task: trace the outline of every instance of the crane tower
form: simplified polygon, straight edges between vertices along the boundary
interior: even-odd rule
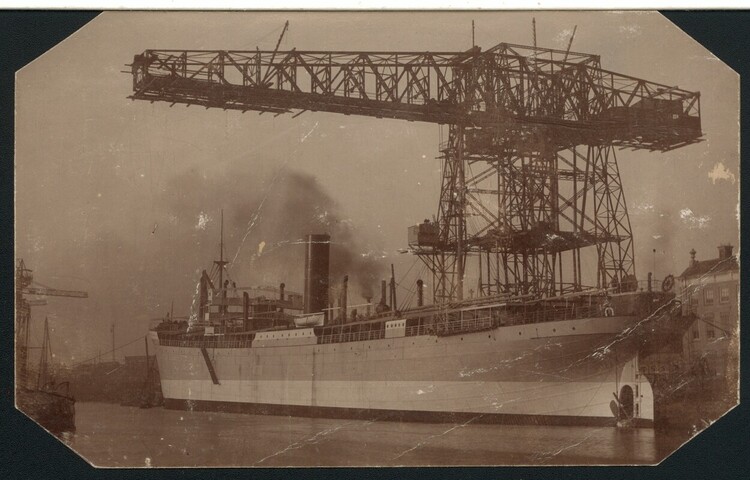
[[[47,304],[36,299],[29,299],[26,295],[39,296],[48,296],[82,298],[88,298],[88,293],[83,291],[55,289],[37,285],[33,285],[34,281],[31,269],[27,268],[23,259],[19,259],[15,271],[15,339],[17,374],[17,385],[25,385],[28,379],[27,374],[29,341],[31,317],[31,306]],[[49,340],[47,322],[45,319],[44,347],[41,355],[47,355],[49,348]]]
[[[439,304],[463,299],[467,269],[473,269],[479,295],[503,294],[553,296],[592,286],[632,290],[636,288],[633,240],[615,150],[625,148],[665,151],[701,141],[700,94],[602,69],[599,55],[503,43],[486,50],[476,47],[464,52],[385,52],[305,51],[229,51],[147,50],[135,56],[132,65],[132,99],[194,105],[231,110],[281,113],[316,111],[434,123],[448,126],[448,139],[439,149],[442,162],[442,184],[436,220],[409,228],[409,248],[423,260],[433,274],[433,298]],[[596,262],[596,278],[586,278],[581,260]]]

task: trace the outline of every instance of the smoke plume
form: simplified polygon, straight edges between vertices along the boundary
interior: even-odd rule
[[[331,283],[338,283],[347,273],[356,287],[352,294],[371,295],[373,286],[384,267],[378,249],[359,235],[353,222],[343,216],[342,209],[310,175],[278,169],[266,178],[249,171],[230,171],[226,175],[202,176],[195,172],[188,172],[172,180],[165,191],[168,218],[172,218],[178,233],[172,236],[187,242],[178,249],[189,253],[186,258],[195,258],[198,253],[204,266],[219,256],[220,210],[224,209],[224,257],[230,261],[228,272],[238,286],[275,285],[284,281],[290,290],[302,291],[304,252],[302,244],[308,233],[328,233],[331,237]]]

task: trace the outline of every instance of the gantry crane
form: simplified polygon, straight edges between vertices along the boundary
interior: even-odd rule
[[[480,295],[501,294],[552,296],[581,290],[586,285],[632,291],[637,286],[631,228],[614,149],[620,148],[666,151],[701,141],[700,94],[605,70],[598,55],[530,46],[501,43],[483,52],[480,47],[454,52],[414,52],[278,51],[192,50],[147,50],[133,57],[131,99],[193,105],[230,110],[282,113],[317,111],[434,123],[448,126],[448,140],[441,145],[442,185],[436,220],[410,228],[409,246],[433,272],[433,298],[437,304],[463,299],[467,260],[472,257]],[[596,278],[587,278],[581,266],[582,257],[596,262]]]
[[[45,300],[27,299],[26,295],[88,298],[88,293],[83,291],[53,289],[41,286],[32,286],[33,280],[32,270],[27,268],[23,259],[19,259],[16,269],[15,282],[16,304],[16,318],[15,339],[18,381],[27,382],[27,368],[31,314],[31,306],[46,304]],[[47,355],[50,348],[49,343],[47,322],[45,319],[45,334],[42,355]]]

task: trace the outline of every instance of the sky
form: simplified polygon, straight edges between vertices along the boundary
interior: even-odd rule
[[[658,13],[538,12],[294,13],[107,12],[16,73],[16,258],[23,258],[41,285],[88,291],[88,300],[49,297],[47,306],[33,308],[32,343],[41,341],[41,319],[48,316],[56,359],[71,365],[111,349],[111,326],[114,322],[117,346],[135,341],[115,355],[143,354],[141,338],[152,321],[173,307],[177,316],[189,315],[199,273],[219,254],[219,220],[224,209],[226,254],[231,261],[229,273],[239,286],[287,284],[289,290],[302,291],[303,250],[296,241],[324,225],[335,237],[333,276],[365,271],[367,275],[352,285],[356,304],[393,262],[402,285],[401,299],[423,270],[415,258],[398,252],[406,246],[406,228],[436,214],[440,184],[439,142],[448,134],[437,125],[311,112],[290,118],[128,100],[132,85],[127,64],[144,49],[273,49],[286,19],[291,23],[280,48],[314,50],[459,51],[471,48],[471,20],[475,20],[476,43],[485,49],[502,42],[532,44],[532,18],[536,17],[538,45],[564,49],[576,25],[572,50],[601,55],[602,68],[700,93],[704,142],[665,153],[619,151],[617,157],[633,230],[638,276],[655,269],[657,279],[686,268],[691,247],[700,259],[715,258],[720,242],[738,245],[739,139],[738,112],[739,76]]]

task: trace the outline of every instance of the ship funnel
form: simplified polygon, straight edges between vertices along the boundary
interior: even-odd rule
[[[348,275],[344,275],[341,296],[341,306],[342,308],[341,313],[342,323],[346,323],[347,321],[348,292]]]
[[[422,307],[424,303],[423,298],[423,282],[420,278],[417,281],[417,305],[418,307]]]
[[[330,243],[330,236],[326,234],[312,234],[307,236],[306,242],[305,265],[304,306],[304,313],[313,313],[322,312],[328,304],[329,265]]]
[[[200,280],[199,295],[199,321],[205,321],[205,315],[208,309],[209,287],[213,288],[209,277],[205,269],[201,274]]]
[[[395,265],[391,264],[391,273],[392,273],[390,281],[390,293],[391,309],[396,310],[397,301],[396,298],[396,286],[394,266]]]
[[[248,323],[249,319],[250,307],[250,300],[248,292],[244,291],[243,294],[243,326],[245,329],[249,328]]]
[[[386,280],[381,280],[381,298],[379,303],[375,309],[376,313],[382,313],[390,309],[387,304],[387,284]]]

